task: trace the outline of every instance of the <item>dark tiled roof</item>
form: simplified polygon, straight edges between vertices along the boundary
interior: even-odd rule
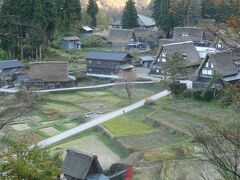
[[[174,30],[173,35],[173,39],[175,42],[188,41],[201,42],[203,39],[204,33],[203,29],[195,27],[175,27]]]
[[[189,67],[199,65],[200,65],[201,61],[199,54],[196,49],[193,42],[191,41],[186,41],[188,42],[173,43],[164,45],[163,48],[164,53],[166,53],[168,58],[169,57],[173,55],[173,54],[178,52],[183,54],[186,55],[187,65],[186,63],[187,67]]]
[[[81,39],[77,36],[67,36],[69,37],[64,37],[63,40],[68,41],[79,41]]]
[[[79,179],[86,179],[87,175],[91,174],[92,173],[102,173],[103,171],[97,159],[97,156],[95,155],[89,154],[78,150],[72,149],[68,149],[67,152],[65,159],[61,168],[64,174],[71,177]],[[94,172],[91,172],[91,167],[94,167]]]
[[[232,52],[230,51],[222,51],[224,52],[209,53],[206,57],[205,59],[201,64],[197,71],[198,75],[207,61],[212,62],[214,66],[214,70],[220,73],[223,77],[232,76],[238,74],[238,70],[236,65],[235,63],[236,61],[240,61],[240,55]]]
[[[151,26],[155,26],[156,25],[155,21],[151,18],[140,14],[138,14],[138,24],[141,26],[147,27]]]
[[[120,61],[124,60],[127,56],[132,57],[131,55],[125,52],[120,52],[104,51],[90,51],[92,52],[88,52],[85,56],[86,59],[90,59],[103,60]]]
[[[0,69],[5,69],[18,68],[23,67],[23,64],[21,62],[16,59],[14,60],[8,60],[0,61]]]
[[[155,26],[156,24],[154,20],[154,19],[151,18],[140,14],[138,14],[138,23],[140,26],[147,27]],[[112,26],[121,26],[122,24],[121,20],[117,20],[117,21],[112,22]]]

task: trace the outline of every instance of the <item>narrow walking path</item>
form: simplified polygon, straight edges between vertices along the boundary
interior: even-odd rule
[[[55,89],[41,90],[37,90],[32,92],[40,93],[57,92],[61,92],[70,91],[79,90],[92,89],[96,89],[101,88],[114,86],[119,84],[123,84],[124,82],[122,83],[111,83],[98,85],[88,86],[79,87],[63,88]],[[8,89],[0,88],[0,92],[9,93],[15,93],[19,92],[19,89],[15,88]],[[156,81],[152,80],[153,81],[146,81],[132,82],[132,84],[153,84],[158,82],[160,81]]]
[[[91,128],[110,120],[123,114],[137,109],[145,105],[145,100],[150,99],[155,101],[170,94],[170,92],[166,90],[163,91],[150,97],[144,99],[135,103],[120,109],[106,114],[95,119],[91,121],[74,128],[66,131],[62,133],[55,136],[49,138],[38,143],[38,146],[42,148],[52,145],[58,142],[75,135],[84,131]]]

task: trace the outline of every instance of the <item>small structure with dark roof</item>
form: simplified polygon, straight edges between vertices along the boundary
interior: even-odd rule
[[[132,67],[130,69],[134,68],[130,65],[132,64],[132,59],[133,57],[129,54],[125,52],[121,52],[103,51],[90,51],[92,52],[88,52],[85,57],[86,59],[86,61],[87,75],[92,76],[110,78],[119,78],[118,74],[120,70],[120,67],[123,67],[124,64],[127,68],[128,71],[130,66]]]
[[[82,26],[80,30],[80,35],[84,37],[88,37],[93,35],[93,29],[91,27],[87,26]]]
[[[12,76],[17,74],[21,72],[22,72],[23,65],[19,60],[15,59],[13,60],[6,60],[0,61],[0,78],[1,80],[5,80],[5,77],[10,77],[10,80]]]
[[[61,43],[62,41],[62,45],[64,49],[74,50],[81,49],[81,45],[80,38],[77,36],[70,36],[62,38]]]
[[[169,58],[175,54],[176,53],[182,53],[184,57],[186,60],[186,74],[189,76],[191,76],[201,63],[201,60],[199,55],[192,41],[186,41],[188,42],[183,42],[167,44],[162,46],[156,58],[151,65],[151,72],[152,74],[161,75],[165,75],[166,73],[161,70],[161,64],[166,62],[168,58]]]
[[[130,43],[131,42],[136,42],[137,40],[134,30],[126,29],[110,29],[109,32],[107,39],[108,44],[113,47],[119,47],[124,48],[126,44]]]
[[[93,180],[93,178],[98,179],[100,176],[105,178],[104,179],[104,180],[108,180],[110,178],[108,178],[104,175],[103,174],[103,170],[98,161],[98,160],[97,156],[92,154],[83,152],[75,149],[69,149],[68,148],[67,153],[61,168],[63,172],[66,179],[69,180],[87,180],[85,179]]]
[[[200,88],[199,84],[206,84],[213,76],[215,72],[218,72],[221,76],[223,81],[227,81],[228,82],[240,80],[240,54],[235,53],[231,51],[223,51],[221,52],[209,53],[199,67],[196,72],[196,76],[195,89],[196,87]]]
[[[155,59],[157,57],[153,56],[144,56],[140,57],[140,62],[142,66],[147,68],[150,67],[150,66]]]

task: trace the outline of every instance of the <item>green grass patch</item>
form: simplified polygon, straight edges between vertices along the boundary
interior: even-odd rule
[[[116,137],[133,135],[144,134],[154,132],[156,129],[151,126],[144,123],[140,121],[136,121],[132,120],[126,116],[122,116],[112,120],[105,123],[104,122],[104,127],[108,129],[112,134],[112,135]]]

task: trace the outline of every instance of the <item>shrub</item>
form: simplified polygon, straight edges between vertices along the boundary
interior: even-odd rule
[[[156,105],[156,102],[155,101],[151,99],[147,99],[147,101],[146,99],[144,104],[149,106],[154,105]]]
[[[100,47],[107,47],[107,43],[105,39],[99,36],[94,36],[90,37],[82,39],[83,47],[85,48]]]
[[[201,95],[202,99],[203,100],[208,101],[212,101],[214,98],[214,90],[212,89],[207,89],[203,91]]]
[[[197,100],[201,100],[202,98],[201,94],[203,93],[200,91],[193,91],[192,94],[192,98]]]
[[[179,96],[183,94],[186,89],[187,91],[187,87],[186,84],[183,84],[178,81],[175,81],[171,83],[170,86],[169,85],[171,91],[174,95]]]

